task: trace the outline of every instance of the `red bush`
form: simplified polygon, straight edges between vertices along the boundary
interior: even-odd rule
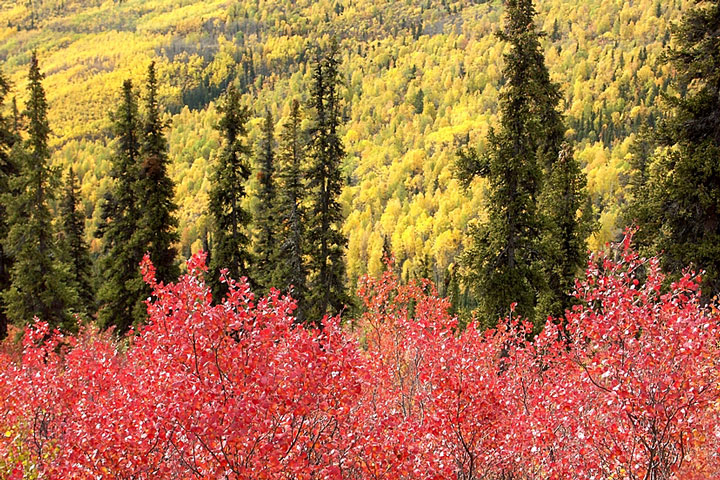
[[[619,261],[604,255],[590,261],[586,280],[577,283],[578,306],[563,319],[550,319],[540,336],[531,340],[529,326],[513,320],[485,333],[474,323],[461,331],[428,281],[401,285],[390,269],[378,279],[362,278],[359,291],[366,311],[351,328],[342,326],[339,318],[325,319],[321,329],[305,329],[293,324],[294,301],[275,292],[256,301],[247,284],[228,279],[230,294],[215,306],[203,280],[204,256],[195,256],[189,263],[189,274],[170,286],[155,283],[152,264],[144,262],[144,276],[154,289],[147,325],[119,343],[112,334],[85,327],[77,336],[65,336],[39,321],[26,330],[21,359],[9,347],[0,348],[0,475],[4,478],[97,479],[528,479],[593,478],[635,479],[714,478],[720,473],[718,464],[720,389],[717,372],[719,330],[717,314],[699,303],[699,278],[689,273],[666,290],[656,259],[642,260],[629,248],[630,237],[618,249]]]

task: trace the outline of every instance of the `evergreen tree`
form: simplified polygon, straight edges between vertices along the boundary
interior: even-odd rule
[[[422,114],[424,109],[424,93],[422,89],[419,89],[416,94],[412,100],[412,104],[413,104],[415,111],[416,114]]]
[[[574,256],[581,234],[572,223],[582,191],[582,178],[571,154],[560,155],[564,132],[563,122],[557,108],[560,97],[557,87],[550,81],[534,22],[535,10],[531,0],[507,0],[505,26],[499,37],[512,45],[505,57],[504,76],[506,80],[500,99],[501,123],[498,131],[491,130],[488,140],[489,148],[485,154],[466,148],[461,150],[457,166],[457,175],[466,187],[476,175],[489,179],[488,220],[471,228],[472,245],[460,256],[465,272],[464,281],[473,288],[478,297],[481,311],[490,324],[509,314],[512,302],[517,304],[515,311],[521,316],[535,320],[538,298],[546,296],[543,309],[561,299],[566,280],[557,281],[557,285],[549,284],[545,278],[548,273],[558,269],[552,261],[568,261],[559,270],[575,271],[577,261]],[[556,194],[568,195],[567,201],[545,213],[539,208],[544,176],[549,177],[546,206],[550,206]],[[547,251],[550,243],[548,231],[563,235],[564,246]]]
[[[382,257],[382,261],[393,259],[394,254],[392,250],[391,239],[386,235],[383,236]],[[385,264],[382,270],[387,270],[387,264]]]
[[[415,279],[420,281],[424,279],[434,281],[435,277],[434,272],[434,266],[432,261],[428,253],[425,253],[422,258],[415,272]]]
[[[65,244],[64,249],[66,253],[73,285],[79,296],[79,310],[87,315],[93,314],[95,300],[92,282],[92,264],[89,253],[89,248],[85,240],[85,218],[78,209],[80,199],[79,194],[78,177],[70,167],[65,185],[65,190],[60,207],[63,235]]]
[[[259,170],[258,175],[259,181],[258,206],[255,219],[255,224],[257,235],[255,246],[254,271],[254,279],[265,293],[272,286],[274,265],[277,258],[276,234],[278,227],[278,222],[275,215],[276,203],[276,192],[274,140],[274,125],[271,113],[267,109],[262,129],[259,152]]]
[[[313,84],[311,92],[311,106],[315,111],[314,125],[310,132],[310,167],[308,171],[308,185],[312,193],[308,239],[310,248],[309,317],[319,322],[325,314],[337,314],[351,301],[345,289],[345,273],[344,250],[347,240],[342,232],[343,214],[338,200],[343,186],[341,163],[345,155],[344,149],[338,130],[342,122],[341,118],[339,89],[341,82],[339,71],[338,46],[334,40],[327,55],[323,60],[318,59],[313,72]]]
[[[537,158],[544,174],[538,201],[544,223],[540,264],[543,272],[544,285],[540,286],[538,307],[534,318],[536,326],[543,326],[549,314],[558,319],[575,303],[572,296],[575,280],[582,272],[587,260],[587,248],[586,239],[595,228],[592,212],[592,207],[586,192],[586,178],[576,158],[571,144],[565,140],[566,125],[560,110],[561,95],[558,85],[552,82],[539,45],[529,54],[533,72],[529,80],[535,95],[537,122],[544,130],[538,140]]]
[[[11,201],[12,195],[10,188],[11,179],[17,174],[17,168],[11,153],[12,148],[16,141],[16,136],[13,132],[13,124],[14,119],[5,117],[2,112],[5,100],[10,91],[10,84],[0,71],[0,341],[6,336],[8,320],[5,311],[5,307],[2,294],[10,288],[10,272],[12,265],[12,261],[4,246],[9,228],[6,205]]]
[[[209,213],[213,220],[210,268],[214,295],[218,298],[227,291],[219,279],[221,269],[227,269],[230,277],[237,279],[241,276],[247,276],[251,258],[248,248],[248,225],[250,221],[250,214],[242,207],[246,197],[245,185],[250,175],[248,160],[250,149],[244,142],[247,135],[246,123],[249,117],[249,110],[240,104],[240,94],[234,86],[230,85],[219,108],[222,116],[217,128],[222,136],[222,149],[218,152],[212,178],[212,185],[209,194]]]
[[[155,65],[153,61],[149,67],[144,103],[145,117],[143,124],[143,135],[140,145],[140,154],[141,162],[136,194],[138,199],[143,199],[138,233],[140,246],[148,253],[155,267],[158,281],[170,282],[176,280],[179,274],[179,268],[176,262],[177,251],[174,245],[180,240],[177,231],[178,222],[174,215],[177,209],[174,199],[174,184],[167,171],[169,161],[168,154],[168,144],[163,131],[167,127],[161,116],[161,109],[158,98]]]
[[[635,137],[629,149],[630,157],[630,169],[626,182],[626,202],[623,206],[622,213],[622,224],[627,225],[640,225],[641,227],[634,235],[633,240],[642,247],[648,247],[654,243],[653,237],[660,227],[660,219],[655,216],[659,207],[651,194],[650,187],[650,168],[657,143],[656,131],[650,130],[647,126],[643,126]],[[658,252],[645,252],[655,254]]]
[[[12,100],[11,116],[12,120],[11,121],[11,131],[13,135],[16,140],[20,137],[21,122],[22,123],[21,115],[17,106],[16,96]]]
[[[144,253],[138,241],[138,233],[140,217],[140,202],[137,197],[140,160],[140,139],[141,135],[137,96],[130,80],[125,80],[122,89],[122,100],[117,110],[112,116],[115,147],[110,175],[114,182],[111,191],[106,196],[102,205],[102,222],[95,235],[103,239],[103,257],[100,263],[101,278],[98,298],[100,305],[98,316],[101,324],[105,327],[116,326],[118,333],[123,334],[135,323],[139,323],[145,318],[146,308],[143,302],[150,293],[140,274],[139,265]]]
[[[297,301],[298,307],[295,313],[298,323],[306,320],[307,270],[304,259],[306,223],[306,211],[304,205],[305,191],[302,166],[304,162],[306,144],[302,135],[300,106],[298,100],[293,100],[291,108],[290,116],[281,133],[281,142],[278,156],[279,170],[279,182],[277,215],[280,222],[277,243],[279,247],[272,284],[282,289],[292,286],[292,296]]]
[[[7,201],[9,230],[4,247],[13,259],[11,274],[11,288],[2,293],[8,318],[19,325],[28,322],[35,316],[56,327],[73,329],[71,311],[77,302],[77,293],[71,287],[71,281],[67,267],[60,262],[60,252],[55,239],[52,217],[49,205],[55,198],[55,190],[58,186],[58,172],[51,167],[48,140],[50,130],[47,118],[47,102],[42,84],[43,76],[39,69],[37,57],[34,51],[31,58],[28,80],[28,100],[24,114],[28,123],[28,138],[13,149],[14,159],[19,168],[19,174],[10,180],[10,189],[17,193]]]
[[[595,228],[595,224],[592,214],[592,205],[586,193],[586,178],[573,154],[571,146],[565,142],[560,148],[557,159],[547,168],[540,201],[540,206],[546,217],[546,227],[543,234],[543,251],[542,268],[547,288],[540,294],[540,302],[535,320],[538,326],[543,325],[548,315],[559,318],[575,303],[572,294],[576,278],[581,274],[587,260],[587,246],[586,239]]]
[[[680,24],[673,28],[673,41],[664,58],[676,73],[674,90],[682,93],[668,99],[669,108],[659,130],[658,140],[660,148],[649,171],[646,188],[639,191],[645,195],[645,200],[640,200],[641,207],[649,211],[649,215],[637,217],[639,227],[648,231],[647,246],[664,252],[662,259],[666,270],[679,274],[686,265],[692,264],[707,271],[703,284],[703,298],[709,299],[720,291],[720,161],[720,57],[717,53],[720,49],[720,1],[698,1],[695,7],[686,12]]]
[[[559,23],[557,18],[555,18],[551,35],[550,36],[551,41],[555,42],[561,39],[561,36],[559,28]]]
[[[445,291],[445,295],[451,303],[448,311],[451,315],[458,315],[461,313],[460,306],[460,285],[458,279],[457,271],[454,264],[451,264],[447,270],[445,282],[446,282]]]

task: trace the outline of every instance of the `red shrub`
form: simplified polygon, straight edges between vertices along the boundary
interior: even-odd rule
[[[665,291],[656,259],[642,260],[629,248],[629,236],[619,250],[619,262],[603,255],[590,262],[586,280],[577,283],[578,306],[561,321],[550,319],[541,335],[530,341],[530,327],[513,320],[485,333],[474,323],[460,332],[446,300],[439,298],[428,281],[401,285],[390,269],[379,278],[362,278],[359,291],[366,311],[351,328],[342,327],[339,318],[326,319],[321,329],[304,329],[293,324],[294,301],[275,292],[256,302],[246,282],[229,280],[230,293],[215,306],[203,281],[204,256],[196,256],[189,263],[189,274],[170,286],[155,283],[152,264],[144,262],[144,276],[154,289],[147,325],[120,343],[109,333],[86,327],[76,336],[65,336],[39,321],[26,330],[21,359],[6,346],[0,353],[0,474],[3,478],[234,479],[597,479],[709,479],[718,475],[720,389],[717,373],[719,331],[717,313],[699,305],[698,278],[689,273]]]

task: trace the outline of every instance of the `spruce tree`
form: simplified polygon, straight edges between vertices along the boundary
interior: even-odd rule
[[[7,96],[10,91],[10,84],[0,71],[0,341],[6,336],[8,321],[5,311],[5,306],[2,294],[10,288],[10,272],[13,262],[4,246],[8,232],[8,214],[6,206],[12,199],[10,188],[11,179],[18,173],[11,151],[17,139],[13,131],[13,124],[14,119],[5,117],[2,110]]]
[[[241,276],[248,276],[251,257],[248,248],[249,241],[248,226],[251,216],[242,206],[247,194],[245,186],[250,174],[248,159],[251,152],[245,141],[247,134],[246,124],[249,117],[249,110],[240,104],[240,96],[235,86],[230,85],[219,108],[222,117],[217,127],[222,137],[222,147],[216,156],[209,199],[209,213],[212,218],[212,241],[210,267],[213,290],[216,300],[227,291],[219,279],[221,269],[227,269],[230,278],[237,279]]]
[[[559,28],[559,22],[557,18],[556,17],[553,23],[553,27],[552,32],[550,36],[551,41],[555,42],[561,39],[561,36]]]
[[[647,254],[654,255],[654,238],[659,230],[661,222],[656,213],[660,207],[650,188],[650,172],[655,150],[658,145],[657,131],[649,129],[645,124],[635,137],[629,148],[630,157],[629,161],[630,169],[626,178],[625,187],[626,191],[625,202],[622,208],[622,223],[627,226],[641,226],[634,234],[633,239]],[[650,250],[646,249],[652,246]]]
[[[254,223],[257,234],[255,245],[254,266],[254,273],[253,277],[262,291],[266,292],[272,286],[274,265],[277,258],[276,234],[278,227],[278,223],[275,210],[276,206],[276,196],[274,123],[271,113],[268,109],[263,123],[258,158],[258,177],[259,181],[258,204]]]
[[[80,195],[77,176],[71,167],[68,172],[63,196],[60,207],[64,248],[70,268],[71,279],[79,297],[79,311],[87,315],[92,315],[94,311],[95,297],[92,282],[92,264],[89,253],[89,248],[85,239],[85,218],[79,210]]]
[[[580,275],[587,262],[587,246],[586,239],[595,228],[595,224],[592,214],[592,206],[586,192],[586,178],[573,154],[573,149],[569,143],[563,143],[554,161],[546,168],[541,196],[539,203],[545,217],[546,224],[543,234],[543,258],[541,263],[546,286],[545,290],[541,292],[535,320],[538,326],[543,325],[548,315],[559,318],[574,304],[573,293],[576,278]]]
[[[292,285],[292,295],[297,303],[296,318],[299,323],[306,320],[307,268],[304,260],[306,223],[306,210],[304,205],[305,191],[303,172],[306,144],[301,127],[301,115],[299,102],[295,99],[291,105],[290,115],[281,132],[278,159],[278,202],[276,212],[279,222],[277,244],[279,248],[273,278],[273,285],[285,291]]]
[[[313,85],[311,91],[311,106],[315,112],[314,125],[310,132],[308,186],[312,193],[308,234],[310,264],[308,309],[310,318],[319,323],[325,314],[338,314],[350,301],[345,285],[344,250],[347,240],[342,232],[343,217],[342,208],[338,201],[343,185],[341,165],[345,152],[338,130],[342,123],[339,92],[341,81],[339,72],[338,45],[334,40],[327,55],[317,61],[313,73]]]
[[[20,138],[20,132],[22,121],[21,115],[17,106],[17,102],[16,97],[13,97],[11,107],[11,131],[13,135],[16,140]]]
[[[708,300],[720,291],[720,161],[720,55],[720,1],[697,1],[695,7],[686,12],[680,23],[673,28],[673,40],[663,59],[675,70],[674,89],[681,94],[668,98],[668,108],[658,133],[659,152],[655,155],[645,189],[640,191],[646,198],[640,201],[641,208],[649,211],[648,215],[637,218],[639,228],[648,232],[646,246],[653,250],[663,251],[662,261],[666,270],[678,274],[689,264],[707,271],[703,284],[703,297]]]
[[[490,130],[488,151],[482,154],[467,148],[460,151],[457,173],[465,187],[478,175],[489,180],[488,220],[472,227],[470,232],[472,244],[461,256],[465,282],[472,287],[478,297],[481,312],[490,324],[509,314],[511,304],[516,303],[515,313],[533,320],[549,312],[536,311],[539,299],[543,301],[542,310],[560,311],[566,304],[565,288],[579,266],[584,230],[575,223],[577,209],[583,205],[584,179],[570,151],[563,147],[564,125],[558,107],[560,97],[557,87],[550,81],[534,22],[535,10],[531,0],[507,0],[504,30],[498,36],[511,44],[511,49],[505,56],[504,76],[506,80],[500,99],[501,122],[498,131]],[[543,189],[543,178],[547,180],[547,190]]]
[[[71,281],[67,267],[60,262],[61,254],[56,241],[49,204],[54,200],[59,181],[57,170],[51,167],[48,140],[50,130],[47,118],[47,102],[42,84],[43,76],[39,69],[37,57],[33,51],[28,78],[28,99],[24,115],[28,124],[27,139],[15,146],[12,154],[20,173],[11,179],[10,188],[15,194],[7,201],[9,230],[4,246],[13,260],[11,271],[11,287],[3,293],[7,317],[16,324],[23,324],[31,321],[35,316],[55,327],[74,329],[71,312],[77,303],[77,294],[71,286]]]
[[[559,319],[574,302],[572,295],[575,280],[582,272],[587,260],[587,248],[586,239],[595,228],[592,212],[592,206],[586,191],[586,178],[575,156],[571,143],[565,139],[566,125],[560,110],[561,95],[558,85],[552,82],[544,61],[544,56],[538,43],[530,58],[534,71],[530,80],[535,93],[535,114],[540,125],[544,130],[538,141],[537,156],[544,175],[538,200],[544,223],[542,237],[543,243],[541,265],[545,286],[539,293],[539,303],[534,320],[537,326],[543,325],[548,315]]]
[[[118,334],[123,334],[135,323],[141,322],[145,317],[146,310],[143,300],[147,298],[149,291],[140,274],[139,265],[144,253],[138,241],[138,234],[140,215],[140,203],[136,195],[139,175],[140,155],[140,139],[141,135],[137,96],[129,79],[123,83],[121,104],[111,116],[115,141],[110,175],[113,181],[112,189],[105,197],[102,206],[102,221],[96,235],[103,240],[103,256],[100,263],[101,277],[99,283],[98,297],[100,308],[98,315],[101,325],[105,327],[116,326]]]
[[[178,222],[174,215],[177,209],[174,199],[174,184],[168,173],[168,145],[164,132],[166,125],[161,116],[161,108],[158,97],[158,87],[154,61],[149,66],[144,103],[145,117],[143,123],[143,134],[140,144],[140,155],[141,161],[136,194],[138,199],[142,199],[142,208],[140,208],[139,237],[139,244],[149,255],[155,267],[158,281],[168,282],[176,280],[179,274],[179,268],[176,262],[177,252],[175,245],[179,240],[177,230]]]

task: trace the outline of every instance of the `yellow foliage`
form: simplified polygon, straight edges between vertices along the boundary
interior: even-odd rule
[[[435,2],[378,2],[367,0],[280,0],[273,2],[210,0],[191,2],[186,0],[62,1],[21,2],[0,0],[0,57],[22,105],[30,50],[37,49],[46,78],[55,165],[75,167],[82,181],[83,207],[87,215],[88,237],[95,251],[100,247],[92,235],[99,218],[99,202],[110,185],[107,177],[113,145],[109,138],[109,113],[116,106],[123,79],[131,78],[140,89],[150,60],[157,61],[163,100],[171,126],[167,131],[178,205],[182,255],[188,255],[201,247],[210,169],[219,140],[213,127],[219,119],[213,103],[229,80],[240,82],[247,93],[244,102],[256,113],[250,138],[257,139],[261,113],[268,108],[278,116],[286,115],[290,99],[307,100],[315,48],[334,36],[341,38],[345,112],[348,118],[343,137],[347,153],[344,172],[350,181],[341,197],[347,217],[344,231],[348,238],[348,276],[352,281],[365,272],[378,273],[384,237],[389,239],[405,277],[415,273],[427,254],[441,271],[463,247],[469,222],[481,218],[484,181],[476,181],[468,192],[461,191],[450,170],[459,144],[479,144],[496,123],[505,45],[494,36],[501,19],[501,2],[447,1],[447,8]],[[657,112],[656,99],[668,69],[655,66],[670,24],[691,0],[668,3],[660,18],[655,17],[655,1],[551,0],[537,3],[537,22],[549,35],[557,19],[559,39],[543,38],[543,47],[552,78],[561,85],[569,128],[577,143],[576,152],[586,170],[591,198],[600,215],[601,230],[588,241],[595,250],[618,233],[618,199],[623,197],[622,175],[627,172],[627,139],[642,120]],[[420,34],[413,37],[411,27],[421,24]],[[44,7],[32,13],[32,4]]]

